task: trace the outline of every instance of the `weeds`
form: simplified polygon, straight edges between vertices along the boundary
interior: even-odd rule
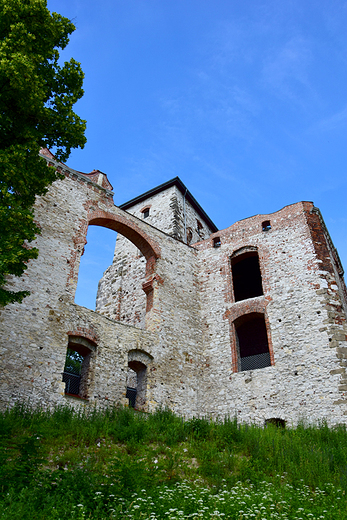
[[[125,408],[76,412],[69,408],[59,407],[51,411],[35,410],[21,405],[0,414],[0,518],[9,519],[99,518],[170,519],[182,518],[283,519],[347,519],[347,433],[345,427],[328,428],[325,423],[315,427],[302,425],[294,429],[282,429],[270,424],[265,428],[237,424],[237,420],[228,418],[218,422],[195,418],[186,422],[168,410],[159,410],[153,414],[141,414]]]

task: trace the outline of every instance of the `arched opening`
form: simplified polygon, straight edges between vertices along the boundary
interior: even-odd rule
[[[159,246],[133,221],[121,210],[114,208],[122,214],[97,210],[93,212],[89,218],[89,223],[86,253],[82,256],[75,302],[80,304],[118,321],[140,327],[144,327],[146,311],[151,309],[152,285],[148,291],[148,278],[153,274],[156,260],[160,255]],[[115,249],[115,235],[111,236],[109,230],[118,232]],[[82,297],[88,291],[88,300]],[[143,286],[147,282],[145,293]],[[102,258],[98,259],[102,251]],[[91,285],[90,280],[95,280]],[[90,244],[94,240],[94,245]]]
[[[265,427],[267,427],[270,425],[272,425],[278,428],[283,428],[283,430],[286,426],[286,422],[284,419],[278,418],[268,418],[270,419],[265,419]]]
[[[263,295],[262,279],[260,270],[258,254],[256,250],[252,250],[232,257],[231,260],[233,285],[235,302]]]
[[[129,219],[126,213],[118,209],[122,214],[107,212],[99,210],[94,212],[89,219],[89,225],[105,227],[113,230],[119,233],[132,242],[141,252],[147,260],[146,269],[146,275],[152,274],[156,259],[160,258],[160,249],[158,244],[145,232],[139,227],[135,221]]]
[[[125,396],[129,398],[129,405],[134,408],[141,409],[145,406],[146,402],[147,378],[147,369],[146,365],[138,361],[129,361],[128,366],[127,395]]]
[[[88,389],[90,382],[90,370],[91,360],[95,351],[95,345],[89,340],[85,338],[77,336],[69,336],[69,339],[62,380],[65,384],[65,395],[70,395],[86,399],[88,398]]]
[[[128,363],[127,386],[126,396],[129,400],[129,405],[134,408],[142,410],[146,408],[147,388],[147,369],[153,358],[148,354],[140,350],[133,350],[128,353]]]
[[[112,263],[117,235],[114,231],[106,228],[98,228],[94,226],[89,226],[86,239],[86,244],[80,262],[78,274],[77,287],[75,295],[75,303],[92,310],[96,310],[96,301],[99,282],[107,269]]]
[[[235,327],[237,351],[238,363],[238,371],[244,371],[258,369],[267,367],[271,365],[268,336],[264,315],[259,313],[251,313],[242,316],[234,322]]]

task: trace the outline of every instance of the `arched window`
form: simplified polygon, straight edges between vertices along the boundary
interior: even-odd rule
[[[65,382],[65,394],[87,399],[88,397],[88,389],[90,382],[90,366],[91,360],[95,351],[95,345],[89,340],[85,338],[77,336],[69,336],[68,346],[63,374],[63,382]]]
[[[271,365],[267,329],[263,313],[253,313],[243,315],[234,322],[236,335],[237,352],[238,362],[238,370],[241,371],[252,370],[266,367]]]
[[[241,254],[234,254],[231,259],[232,273],[233,285],[235,302],[250,298],[252,298],[263,295],[262,279],[259,264],[259,260],[257,251],[253,249]]]
[[[127,387],[126,397],[129,399],[129,405],[137,409],[144,409],[146,406],[147,382],[147,368],[152,360],[151,356],[143,351],[139,350],[131,350],[128,355],[128,364]]]

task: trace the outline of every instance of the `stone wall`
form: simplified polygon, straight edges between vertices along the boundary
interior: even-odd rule
[[[280,418],[294,424],[301,419],[312,421],[325,418],[330,422],[346,422],[345,389],[344,383],[345,365],[341,366],[345,354],[347,330],[345,316],[341,310],[343,294],[339,292],[326,245],[327,241],[320,225],[313,229],[312,219],[317,220],[312,203],[297,203],[271,215],[260,215],[243,220],[218,233],[221,240],[221,248],[213,248],[212,239],[196,245],[199,251],[205,365],[203,390],[199,398],[202,408],[213,415],[235,414],[243,421],[254,421],[262,423],[266,418]],[[272,365],[266,368],[241,372],[237,366],[237,349],[234,324],[236,319],[251,312],[263,313],[266,321]],[[251,246],[258,249],[264,295],[238,302],[234,301],[232,273],[230,259],[235,251]],[[262,222],[271,221],[271,230],[263,231]],[[322,254],[317,254],[318,243]],[[216,397],[211,402],[210,395]]]
[[[209,236],[211,229],[196,227],[191,241],[203,232],[208,236],[190,246],[182,242],[182,193],[175,188],[142,204],[131,213],[114,206],[109,183],[100,171],[85,175],[58,164],[66,178],[54,183],[46,195],[37,199],[35,214],[42,231],[36,242],[40,252],[38,259],[30,263],[22,278],[8,280],[15,289],[28,289],[32,294],[21,303],[9,305],[0,311],[0,401],[2,408],[23,399],[44,407],[66,402],[78,407],[114,403],[127,404],[126,389],[129,382],[138,386],[137,406],[147,412],[164,405],[187,417],[237,415],[242,421],[263,423],[265,419],[280,418],[294,425],[300,420],[314,421],[325,419],[331,424],[347,422],[347,367],[346,291],[338,258],[319,211],[309,202],[296,203],[270,215],[259,215],[244,220]],[[119,237],[113,264],[106,272],[100,285],[96,312],[77,306],[74,301],[79,265],[89,225],[105,226],[117,232]],[[252,316],[262,316],[267,335],[269,362],[265,368],[241,371],[239,334],[236,329],[240,321]],[[233,265],[241,258],[259,258],[262,286],[260,294],[235,300],[235,273]],[[85,354],[80,395],[66,396],[62,375],[68,345]],[[192,227],[198,216],[187,206],[187,227]],[[150,215],[144,219],[140,210],[150,204]],[[135,371],[131,380],[128,369]]]
[[[2,407],[19,400],[28,400],[32,403],[46,406],[70,400],[75,405],[91,403],[125,402],[128,355],[130,351],[139,351],[153,360],[147,368],[145,409],[152,410],[160,405],[169,406],[182,414],[198,413],[196,399],[196,366],[190,360],[198,360],[199,307],[197,293],[196,251],[139,219],[114,206],[111,192],[68,168],[64,168],[65,179],[54,183],[46,195],[37,199],[36,216],[42,231],[36,242],[40,252],[38,259],[30,263],[23,277],[11,281],[15,288],[28,289],[32,294],[21,304],[9,305],[1,310],[0,320],[1,336],[0,362],[1,366],[0,392]],[[88,225],[102,225],[128,237],[141,252],[145,260],[144,278],[138,282],[146,300],[146,330],[120,323],[74,304],[80,258],[83,252]],[[88,400],[66,397],[62,377],[69,337],[88,338],[95,346],[95,352],[91,357],[87,387]],[[195,309],[190,312],[191,304]],[[188,366],[182,371],[183,364]]]
[[[105,272],[99,284],[96,302],[96,311],[110,318],[142,328],[145,328],[146,298],[141,285],[145,270],[145,259],[139,250],[124,236],[118,235],[112,264]],[[212,230],[177,187],[173,185],[158,193],[149,197],[144,201],[136,203],[127,208],[127,212],[173,237],[190,244],[210,236]],[[148,216],[144,217],[145,209],[149,210]]]

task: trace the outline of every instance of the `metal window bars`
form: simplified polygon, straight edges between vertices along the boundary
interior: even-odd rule
[[[268,352],[259,354],[240,358],[240,371],[245,371],[264,368],[272,365],[271,364],[270,354],[271,353]]]
[[[135,388],[127,387],[126,396],[129,400],[129,405],[134,408],[136,403],[136,401],[137,389]]]
[[[81,376],[68,372],[63,372],[62,375],[62,381],[66,383],[65,390],[65,394],[79,395],[79,391]]]

